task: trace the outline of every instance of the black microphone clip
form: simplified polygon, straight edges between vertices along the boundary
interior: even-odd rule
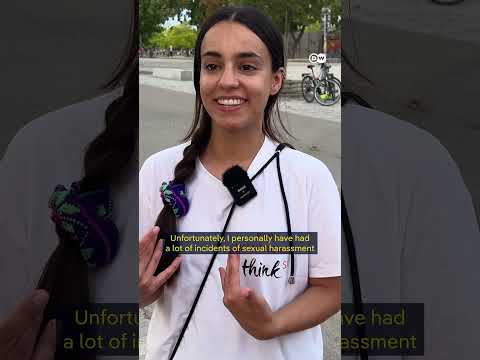
[[[257,195],[257,193],[246,171],[239,166],[236,165],[226,171],[223,175],[223,183],[227,188],[232,196],[236,205],[242,206]]]

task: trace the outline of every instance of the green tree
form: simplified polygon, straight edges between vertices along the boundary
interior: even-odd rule
[[[168,41],[166,37],[166,32],[168,31],[164,31],[162,32],[156,33],[151,36],[149,40],[149,46],[157,48],[166,48],[170,45],[167,45]]]
[[[173,27],[169,29],[169,33],[171,37],[172,41],[172,45],[177,48],[193,48],[197,37],[197,32],[188,25],[186,24],[182,24]]]
[[[320,32],[322,29],[321,23],[320,21],[316,21],[316,22],[309,25],[305,28],[305,31],[306,33],[311,32]]]
[[[293,38],[293,47],[289,53],[296,53],[298,47],[307,27],[321,21],[322,17],[321,13],[322,7],[330,7],[332,10],[332,19],[337,17],[334,13],[336,10],[336,4],[340,5],[340,0],[311,0],[307,1],[303,0],[280,0],[271,2],[264,0],[258,2],[264,2],[265,12],[271,16],[273,21],[284,34],[287,33]]]
[[[224,5],[228,5],[228,1],[224,0],[199,0],[195,1],[188,1],[186,8],[191,19],[191,23],[199,28],[203,23],[204,21],[220,7]]]
[[[178,16],[181,12],[187,6],[190,1],[184,0],[139,0],[139,20],[140,46],[149,46],[153,35],[162,31],[161,24],[163,23],[171,17]]]
[[[154,34],[151,39],[150,42],[153,46],[163,48],[169,48],[171,44],[175,48],[193,48],[195,44],[197,33],[190,25],[186,24],[181,24],[172,27],[160,33]]]
[[[308,26],[321,22],[321,9],[326,6],[330,7],[332,11],[331,17],[333,25],[336,26],[338,15],[341,15],[341,4],[340,0],[239,0],[235,1],[227,0],[199,0],[195,1],[187,1],[185,5],[193,24],[201,26],[205,19],[217,9],[221,6],[228,5],[248,5],[253,6],[261,10],[269,16],[277,27],[283,34],[287,33],[293,37],[294,42],[292,51],[295,52]]]

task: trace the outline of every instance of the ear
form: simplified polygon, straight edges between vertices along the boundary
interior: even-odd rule
[[[273,75],[271,88],[270,95],[274,95],[278,93],[280,90],[282,86],[284,80],[286,76],[285,69],[281,66]]]

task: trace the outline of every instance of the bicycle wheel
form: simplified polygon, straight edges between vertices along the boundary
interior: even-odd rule
[[[315,84],[313,78],[310,76],[304,76],[302,80],[301,87],[302,85],[302,94],[305,100],[309,103],[311,103],[314,99],[314,94]]]
[[[316,101],[320,104],[326,106],[331,106],[335,104],[340,101],[341,95],[341,85],[340,81],[336,78],[330,79],[324,79],[318,82],[315,88],[314,95]]]
[[[339,83],[341,88],[341,82],[337,77],[333,76],[332,79],[334,81],[338,82],[338,85]]]

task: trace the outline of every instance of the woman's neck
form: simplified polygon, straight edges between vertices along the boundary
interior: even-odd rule
[[[229,168],[235,165],[238,165],[247,170],[250,165],[263,144],[265,136],[261,130],[249,135],[222,131],[212,128],[212,131],[209,143],[201,157],[202,164],[215,176],[218,178]]]

